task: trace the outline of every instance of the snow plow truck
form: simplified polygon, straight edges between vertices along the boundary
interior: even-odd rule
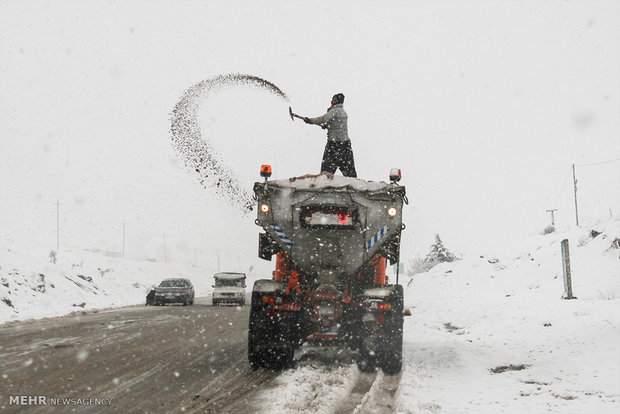
[[[395,283],[391,284],[386,272],[387,263],[399,263],[401,232],[405,227],[402,221],[402,206],[407,203],[405,187],[399,185],[400,169],[391,169],[389,183],[368,181],[324,173],[280,180],[270,180],[271,166],[263,165],[260,172],[265,182],[255,182],[254,191],[258,206],[256,224],[264,230],[259,236],[258,256],[269,261],[275,255],[275,268],[270,279],[256,280],[252,291],[248,338],[248,359],[252,368],[280,369],[292,365],[295,350],[305,343],[345,346],[357,351],[359,368],[365,372],[380,368],[387,374],[399,373],[402,363],[403,314],[403,288],[398,283],[398,269]]]

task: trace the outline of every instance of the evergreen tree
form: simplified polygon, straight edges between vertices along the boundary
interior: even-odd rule
[[[439,235],[437,233],[435,236],[435,243],[431,246],[431,250],[425,259],[425,261],[436,264],[446,262],[452,262],[458,260],[456,256],[449,251],[443,244]]]
[[[416,274],[427,272],[436,265],[443,262],[452,262],[459,259],[444,246],[440,237],[437,233],[435,236],[435,243],[431,245],[431,249],[425,258],[421,259],[422,258],[411,259],[409,262],[409,267],[407,270],[407,275],[411,277]]]

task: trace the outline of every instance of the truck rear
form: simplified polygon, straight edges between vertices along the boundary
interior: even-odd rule
[[[389,183],[367,181],[355,178],[335,176],[330,174],[308,175],[289,179],[268,181],[271,167],[263,166],[261,173],[266,181],[255,183],[254,190],[258,205],[256,224],[265,231],[259,235],[259,257],[270,261],[275,255],[275,267],[272,278],[256,281],[253,288],[249,324],[248,357],[252,368],[277,368],[291,365],[295,349],[305,342],[324,344],[339,344],[359,351],[358,365],[363,371],[378,368],[389,374],[400,372],[402,362],[403,287],[390,281],[386,273],[387,263],[399,263],[403,203],[407,202],[405,188],[397,183],[400,178],[400,170],[391,170]]]

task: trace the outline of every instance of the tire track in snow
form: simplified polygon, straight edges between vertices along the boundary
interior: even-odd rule
[[[382,371],[364,373],[359,370],[355,361],[355,354],[346,349],[325,347],[314,348],[311,346],[301,352],[301,358],[296,358],[296,367],[283,372],[269,384],[265,384],[262,391],[256,395],[253,405],[260,408],[262,413],[278,412],[282,414],[306,412],[332,414],[351,413],[361,414],[392,413],[396,411],[396,393],[400,384],[401,374],[393,376],[384,375]]]
[[[359,373],[357,382],[346,399],[335,409],[334,413],[369,414],[395,413],[396,409],[395,395],[400,383],[401,375],[389,376],[380,371],[373,373]]]
[[[395,395],[400,383],[401,375],[388,376],[382,372],[378,372],[372,385],[363,398],[360,405],[358,405],[352,413],[355,414],[380,414],[395,413],[397,406],[395,399]]]

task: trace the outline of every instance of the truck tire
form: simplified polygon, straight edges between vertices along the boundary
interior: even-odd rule
[[[266,355],[262,352],[258,350],[257,337],[256,333],[249,332],[248,341],[248,360],[251,368],[255,370],[260,368],[264,368],[265,366]]]
[[[274,339],[281,336],[272,329],[263,329],[266,324],[265,316],[256,311],[251,311],[248,335],[248,359],[250,366],[254,369],[262,368],[267,369],[280,369],[288,367],[293,362],[294,351],[292,346],[287,346],[286,342]]]
[[[376,360],[376,353],[372,350],[374,347],[370,342],[373,340],[370,338],[366,338],[361,341],[359,354],[359,358],[357,362],[358,368],[363,372],[372,372],[376,370],[377,361]]]
[[[402,367],[402,353],[403,331],[402,326],[404,317],[400,316],[400,321],[396,321],[391,330],[391,337],[387,340],[382,341],[384,344],[381,350],[377,354],[377,358],[378,364],[385,374],[392,375],[399,373]]]
[[[260,332],[250,332],[248,338],[248,360],[252,369],[264,368],[265,369],[278,370],[287,368],[292,365],[294,357],[294,347],[290,344],[278,344],[272,348],[266,347],[265,341],[261,337]]]
[[[284,326],[280,325],[277,320],[273,320],[268,317],[261,306],[257,306],[252,302],[251,307],[248,331],[248,360],[252,368],[256,369],[260,368],[277,370],[287,368],[292,365],[294,357],[294,341],[288,336]]]
[[[392,305],[392,311],[384,314],[385,322],[379,325],[372,321],[365,322],[361,330],[362,338],[360,342],[360,358],[358,362],[358,366],[361,371],[368,372],[381,368],[386,375],[393,375],[399,373],[402,368],[403,317],[403,289],[401,285],[396,285],[387,299]]]
[[[397,285],[395,294],[390,301],[394,303],[396,308],[394,313],[388,321],[382,340],[383,345],[377,356],[379,366],[383,370],[385,374],[392,375],[399,373],[402,367],[403,322],[404,322],[403,312],[404,304],[404,295],[402,285]]]

